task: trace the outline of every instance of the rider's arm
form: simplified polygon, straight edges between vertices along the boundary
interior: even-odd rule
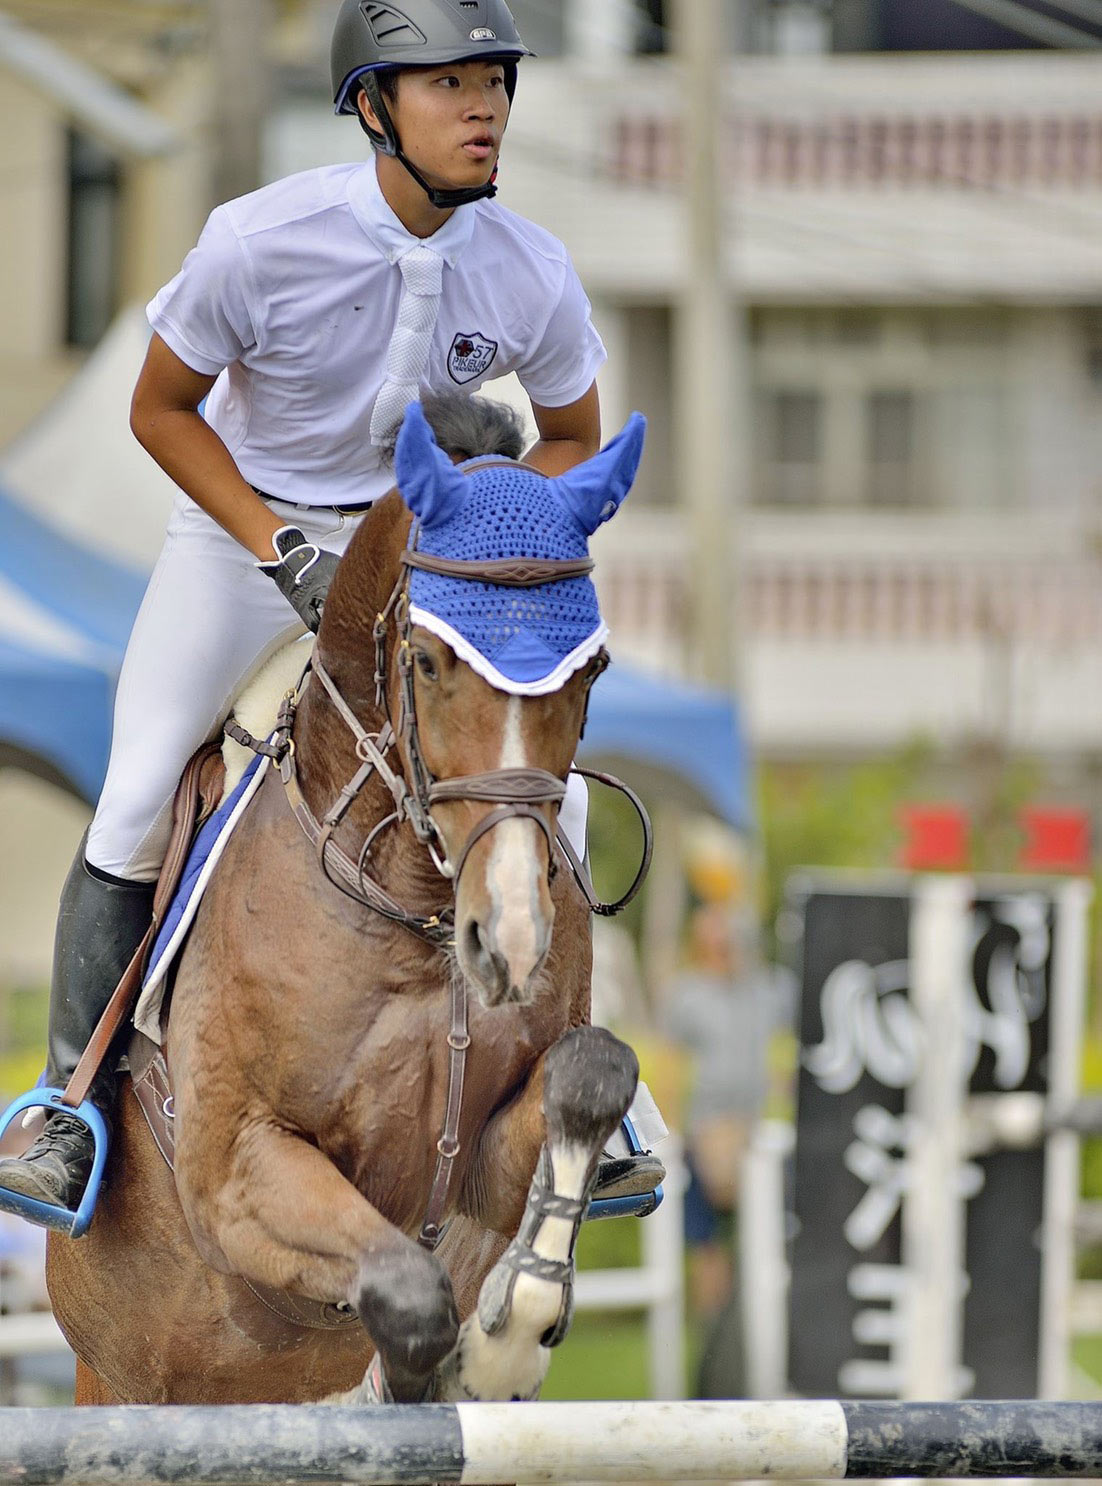
[[[184,363],[158,335],[154,334],[132,398],[130,427],[141,444],[178,486],[258,559],[271,561],[276,555],[270,538],[284,523],[269,510],[243,478],[223,441],[196,411],[216,379],[197,372]]]
[[[551,476],[558,475],[596,454],[600,446],[600,411],[597,387],[595,381],[579,399],[563,407],[551,408],[532,403],[533,414],[540,438],[524,456],[525,461]]]

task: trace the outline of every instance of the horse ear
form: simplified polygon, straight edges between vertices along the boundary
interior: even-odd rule
[[[467,479],[439,447],[418,401],[408,405],[398,436],[395,451],[395,470],[398,487],[408,507],[426,528],[452,516],[461,505],[467,489]]]
[[[587,533],[591,534],[604,522],[613,516],[632,486],[641,458],[647,419],[635,411],[624,427],[598,454],[555,479],[555,483],[567,505]]]

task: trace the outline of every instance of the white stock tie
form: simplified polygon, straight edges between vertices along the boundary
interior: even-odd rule
[[[444,260],[436,250],[417,244],[397,260],[404,280],[396,323],[387,352],[384,381],[373,407],[370,428],[371,443],[375,445],[384,444],[404,415],[407,405],[419,397],[421,379],[426,366],[439,308]]]

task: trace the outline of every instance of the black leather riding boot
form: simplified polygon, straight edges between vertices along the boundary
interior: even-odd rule
[[[151,919],[154,885],[114,878],[87,865],[83,840],[62,891],[56,932],[49,1018],[47,1080],[52,1087],[64,1088]],[[21,1157],[0,1159],[0,1185],[24,1195],[71,1209],[76,1206],[88,1177],[94,1153],[94,1138],[84,1122],[62,1111],[48,1115],[46,1128]],[[117,1048],[109,1051],[88,1094],[110,1125],[116,1085]]]

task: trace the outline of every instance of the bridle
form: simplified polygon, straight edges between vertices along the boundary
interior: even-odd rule
[[[454,917],[449,909],[425,915],[403,909],[368,871],[374,844],[386,829],[407,821],[442,876],[452,881],[453,896],[474,844],[504,820],[520,817],[534,821],[547,841],[550,877],[556,873],[555,840],[541,805],[562,803],[567,787],[560,777],[540,768],[509,768],[436,780],[425,761],[417,723],[408,585],[412,568],[503,586],[530,587],[590,573],[593,561],[537,559],[470,562],[436,558],[409,548],[402,555],[402,569],[386,606],[377,614],[373,629],[375,703],[386,719],[380,732],[370,733],[358,719],[315,651],[296,690],[284,696],[274,733],[267,743],[259,743],[233,722],[226,725],[231,736],[275,760],[291,807],[312,845],[323,872],[337,888],[437,946],[451,947]],[[293,732],[298,705],[311,674],[317,678],[354,740],[359,767],[319,819],[314,815],[299,786]],[[333,835],[373,774],[391,793],[395,808],[372,828],[354,860],[336,842]],[[455,799],[488,802],[495,806],[475,825],[452,863],[432,807]],[[399,701],[397,721],[392,717],[387,685],[388,638],[392,625],[396,633]],[[390,760],[400,738],[409,764],[409,782]],[[591,667],[590,686],[608,662],[602,651]]]
[[[547,841],[549,881],[557,871],[555,836],[541,806],[562,804],[567,784],[558,776],[539,768],[511,768],[436,780],[425,762],[417,725],[409,586],[412,570],[507,587],[528,588],[590,574],[592,559],[513,559],[478,561],[439,558],[411,546],[403,551],[397,582],[373,626],[375,703],[386,722],[374,735],[364,728],[315,651],[296,690],[285,694],[272,736],[262,743],[232,721],[225,726],[231,737],[276,762],[290,807],[311,844],[326,878],[344,893],[443,951],[454,948],[454,911],[450,908],[427,914],[410,911],[397,902],[368,870],[372,849],[385,829],[407,821],[442,876],[451,880],[454,894],[474,844],[492,829],[511,818],[533,819]],[[311,675],[315,676],[354,739],[359,766],[319,820],[303,795],[298,779],[293,732],[298,705]],[[454,1161],[460,1150],[458,1137],[466,1051],[470,1044],[466,979],[457,969],[453,972],[448,1085],[443,1133],[437,1143],[438,1159],[419,1241],[430,1249],[439,1241]],[[628,891],[614,903],[604,904],[595,895],[586,869],[560,831],[557,840],[593,912],[608,915],[618,912],[636,895],[650,865],[651,837],[649,820],[640,799],[622,782],[597,771],[578,768],[577,772],[623,790],[635,807],[644,828],[644,849],[639,869]],[[335,832],[373,774],[390,790],[395,808],[373,827],[353,859],[334,839]],[[436,804],[459,799],[494,804],[471,831],[453,863],[432,809]],[[399,691],[398,718],[392,719],[387,681],[389,636],[394,628]],[[602,650],[590,666],[589,687],[609,662]],[[400,739],[409,765],[409,782],[400,771],[396,745]]]

